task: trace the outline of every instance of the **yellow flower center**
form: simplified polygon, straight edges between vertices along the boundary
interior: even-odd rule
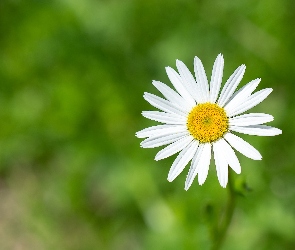
[[[199,104],[192,109],[188,116],[187,122],[187,126],[188,130],[193,137],[202,143],[206,143],[215,141],[222,137],[228,130],[228,118],[224,109],[216,104],[210,103],[203,103]]]

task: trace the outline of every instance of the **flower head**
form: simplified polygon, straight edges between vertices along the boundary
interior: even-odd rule
[[[273,91],[270,87],[253,93],[261,79],[255,79],[236,91],[237,87],[245,72],[245,64],[238,67],[225,83],[221,91],[224,61],[223,56],[219,53],[214,64],[210,84],[208,82],[204,68],[199,58],[195,57],[194,63],[195,79],[184,63],[178,60],[176,62],[178,73],[170,67],[166,67],[167,74],[176,91],[159,81],[153,81],[153,85],[161,92],[165,99],[149,93],[144,93],[144,99],[161,111],[143,111],[142,115],[149,119],[157,121],[164,124],[143,129],[135,134],[139,138],[147,138],[140,143],[142,148],[153,148],[168,145],[157,153],[155,160],[160,160],[180,152],[171,166],[168,176],[168,181],[173,181],[191,160],[191,165],[185,183],[185,191],[190,187],[194,179],[198,174],[198,181],[201,186],[207,178],[212,152],[214,158],[219,182],[222,187],[226,187],[228,180],[228,165],[238,174],[241,172],[241,166],[233,148],[247,157],[256,160],[261,160],[262,156],[254,147],[232,132],[261,136],[272,136],[281,134],[281,130],[270,126],[262,125],[273,120],[273,116],[262,113],[244,113],[261,102]]]

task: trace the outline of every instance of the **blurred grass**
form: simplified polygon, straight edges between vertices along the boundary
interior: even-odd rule
[[[167,183],[166,176],[174,157],[156,163],[153,158],[158,149],[143,150],[139,146],[139,140],[134,137],[135,132],[155,123],[143,118],[140,114],[142,110],[153,109],[141,98],[144,91],[158,94],[151,84],[152,79],[169,83],[164,69],[167,65],[174,67],[176,58],[182,60],[192,69],[194,56],[198,55],[202,60],[209,77],[214,60],[218,53],[223,53],[225,58],[224,80],[228,77],[236,67],[244,63],[248,67],[242,84],[258,77],[263,78],[259,88],[271,87],[275,90],[265,102],[256,107],[254,111],[269,113],[276,117],[272,125],[282,129],[284,134],[273,138],[243,136],[263,154],[263,160],[256,163],[238,154],[243,169],[241,176],[236,176],[238,182],[246,182],[253,190],[238,198],[238,206],[224,249],[294,249],[295,245],[295,179],[294,130],[295,100],[292,95],[295,89],[294,60],[294,2],[290,0],[252,1],[228,1],[152,0],[147,2],[136,0],[70,0],[51,1],[21,0],[1,0],[0,6],[0,249],[209,249],[211,244],[207,221],[219,215],[226,201],[226,190],[219,187],[213,163],[206,183],[201,187],[195,182],[188,192],[184,191],[185,172],[172,183]],[[213,214],[206,218],[206,208],[209,204],[213,209]]]

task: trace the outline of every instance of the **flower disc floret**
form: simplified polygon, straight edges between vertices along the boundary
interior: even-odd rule
[[[216,104],[210,102],[199,104],[192,109],[188,116],[187,121],[187,126],[188,130],[193,137],[202,143],[208,143],[213,142],[217,140],[223,136],[228,130],[228,118],[226,114],[225,110]]]

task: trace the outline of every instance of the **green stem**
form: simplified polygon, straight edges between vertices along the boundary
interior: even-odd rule
[[[214,239],[212,250],[217,250],[221,249],[222,246],[226,236],[230,223],[231,223],[235,207],[236,202],[236,198],[235,193],[233,180],[232,180],[230,172],[229,173],[229,177],[228,186],[229,196],[228,201],[225,212],[224,213],[223,219],[220,224],[220,226],[217,230],[217,233],[215,238]]]

